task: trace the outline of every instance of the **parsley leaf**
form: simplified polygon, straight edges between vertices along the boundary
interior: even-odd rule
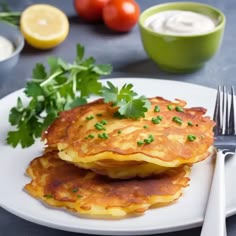
[[[107,88],[105,85],[102,90],[102,95],[104,99],[104,102],[107,103],[112,102],[114,104],[118,103],[117,102],[117,95],[119,91],[119,89],[112,84],[112,83],[108,81],[107,84]]]
[[[44,96],[44,91],[41,87],[39,83],[32,82],[28,82],[26,86],[25,91],[24,91],[27,96],[30,97],[35,97],[37,98],[39,96]]]
[[[13,146],[14,147],[16,147],[19,142],[23,148],[30,146],[33,144],[34,144],[34,136],[33,138],[31,130],[28,130],[32,127],[25,125],[27,124],[22,124],[18,130],[16,131],[11,131],[8,133],[7,142]]]
[[[76,47],[77,57],[76,59],[77,61],[78,62],[83,59],[84,55],[84,53],[85,51],[83,46],[78,44]]]
[[[131,100],[127,102],[123,100],[121,100],[118,104],[119,108],[118,110],[120,114],[128,118],[138,118],[143,117],[145,116],[145,112],[149,109],[145,106],[145,101],[144,101],[141,99],[131,99]]]
[[[104,102],[109,103],[107,102],[111,102],[113,106],[115,106],[119,107],[118,109],[119,115],[123,116],[123,117],[136,119],[145,116],[145,112],[149,109],[151,104],[147,98],[143,96],[137,97],[137,93],[132,90],[134,85],[130,84],[126,84],[121,87],[120,91],[119,88],[114,86],[111,82],[108,81],[106,86],[103,87],[102,95],[104,98]]]
[[[33,69],[32,76],[36,82],[36,80],[39,82],[44,81],[42,80],[46,79],[47,75],[47,73],[46,73],[44,65],[40,63],[37,63]]]
[[[100,75],[108,75],[110,74],[112,69],[111,65],[107,64],[102,64],[95,66],[93,69],[93,71]]]
[[[99,80],[99,75],[96,73],[90,71],[92,70],[87,70],[89,71],[83,71],[77,74],[76,77],[77,81],[78,81],[77,85],[77,89],[81,92],[81,96],[83,97],[87,97],[92,94],[96,94],[97,95],[99,94],[102,87],[101,83],[97,80]]]
[[[47,62],[50,68],[50,75],[57,71],[59,66],[58,63],[58,59],[56,57],[50,56],[49,58],[48,56]]]

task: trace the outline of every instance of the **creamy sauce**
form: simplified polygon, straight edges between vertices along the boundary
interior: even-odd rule
[[[10,41],[6,38],[2,36],[0,36],[0,61],[1,61],[11,56],[14,51],[14,47],[11,41]]]
[[[167,10],[169,11],[164,11],[151,16],[146,20],[145,25],[154,31],[158,33],[161,33],[175,35],[195,35],[199,34],[206,33],[213,30],[216,26],[216,21],[208,16],[194,12],[190,11],[176,10]]]

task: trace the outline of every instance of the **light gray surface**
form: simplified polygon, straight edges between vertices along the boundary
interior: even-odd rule
[[[106,28],[103,24],[88,24],[78,19],[74,11],[72,0],[28,1],[30,0],[9,0],[8,2],[13,10],[21,10],[25,7],[33,3],[40,2],[50,3],[62,9],[68,14],[71,25],[69,35],[65,42],[58,47],[47,51],[40,51],[32,48],[26,45],[21,55],[19,62],[11,72],[5,77],[0,77],[0,98],[24,86],[27,80],[31,75],[32,69],[35,63],[40,62],[44,62],[49,55],[53,55],[60,56],[69,61],[73,60],[75,53],[75,46],[78,42],[86,47],[86,55],[95,57],[98,63],[111,63],[114,67],[111,77],[134,77],[132,76],[142,77],[163,78],[182,81],[195,84],[199,84],[211,87],[216,88],[218,84],[236,85],[236,45],[235,41],[236,35],[236,0],[202,0],[201,2],[210,4],[219,8],[225,13],[227,21],[223,43],[221,49],[213,59],[202,69],[192,74],[178,75],[170,74],[160,71],[156,65],[148,59],[142,47],[137,26],[129,33],[125,34],[120,34],[112,32]],[[0,235],[9,236],[15,235],[22,236],[30,235],[41,236],[64,236],[75,235],[74,233],[66,232],[52,229],[34,224],[21,219],[0,208]],[[161,235],[165,236],[196,236],[200,234],[200,228],[176,232]],[[227,221],[228,236],[236,236],[236,216],[231,216]],[[141,10],[158,3],[167,2],[162,0],[138,0]],[[232,188],[234,184],[232,180]]]

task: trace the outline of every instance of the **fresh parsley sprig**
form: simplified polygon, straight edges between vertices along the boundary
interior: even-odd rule
[[[119,107],[118,111],[120,115],[127,118],[131,118],[136,119],[145,116],[145,112],[150,108],[150,102],[146,97],[142,96],[138,96],[138,94],[137,93],[133,91],[133,85],[131,84],[124,84],[120,89],[112,84],[112,83],[108,81],[107,86],[103,87],[102,94],[104,98],[104,102],[109,103],[107,102],[111,102],[113,106],[117,106]]]
[[[45,66],[42,64],[36,64],[33,70],[32,80],[27,83],[24,92],[29,99],[29,103],[24,105],[20,97],[18,98],[17,105],[10,110],[9,121],[11,125],[16,127],[16,130],[10,131],[7,138],[7,143],[15,147],[19,144],[24,148],[32,145],[37,137],[40,137],[42,131],[48,127],[61,111],[70,109],[76,106],[86,103],[88,97],[92,94],[100,94],[102,87],[101,83],[99,82],[100,76],[110,74],[112,69],[111,65],[96,65],[94,58],[90,57],[84,60],[84,47],[77,45],[77,55],[75,61],[71,64],[64,61],[60,58],[52,57],[48,59],[49,71],[47,73]]]
[[[84,59],[84,47],[77,44],[77,55],[73,63],[68,63],[60,58],[50,57],[48,61],[49,70],[47,71],[44,65],[39,63],[33,68],[32,79],[26,85],[24,92],[29,99],[28,103],[24,104],[21,98],[18,97],[16,106],[11,109],[9,117],[9,122],[16,129],[8,132],[7,143],[14,147],[20,144],[23,148],[31,146],[35,141],[35,139],[41,136],[42,131],[46,129],[58,116],[59,112],[87,103],[87,99],[93,94],[98,95],[103,97],[105,102],[118,107],[118,112],[122,117],[136,119],[144,116],[150,105],[149,100],[143,96],[139,96],[133,90],[133,84],[126,84],[120,89],[108,81],[104,87],[99,80],[101,76],[110,74],[113,66],[106,64],[95,65],[95,59],[91,57]]]

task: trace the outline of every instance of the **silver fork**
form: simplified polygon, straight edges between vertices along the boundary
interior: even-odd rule
[[[226,226],[225,203],[226,202],[225,197],[225,158],[230,154],[235,154],[236,144],[236,130],[235,119],[236,115],[235,106],[235,98],[234,87],[232,86],[228,94],[225,86],[221,87],[219,86],[218,88],[213,119],[217,123],[214,129],[215,139],[215,143],[214,143],[216,154],[216,159],[215,168],[208,201],[203,224],[201,234],[201,236],[227,236]]]

